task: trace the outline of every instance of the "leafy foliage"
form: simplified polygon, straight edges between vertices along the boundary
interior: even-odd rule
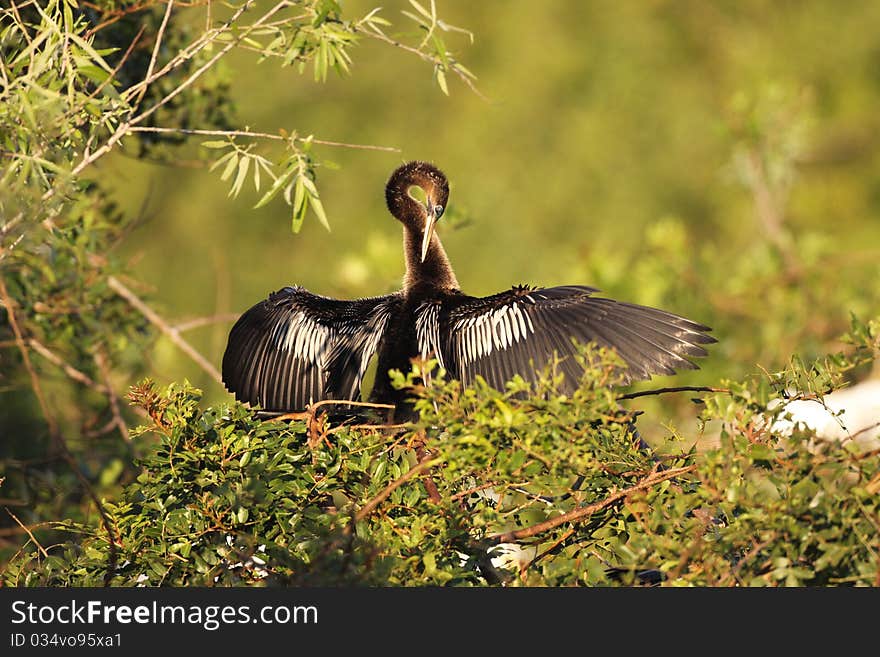
[[[677,586],[876,585],[880,572],[876,555],[880,532],[880,450],[860,451],[851,443],[815,443],[809,430],[786,436],[772,421],[780,413],[766,393],[784,380],[789,394],[814,396],[817,388],[860,359],[875,358],[880,348],[880,323],[856,326],[857,349],[835,356],[833,362],[734,385],[703,400],[702,421],[725,423],[718,447],[700,452],[652,450],[638,440],[636,412],[608,384],[614,378],[614,357],[588,348],[582,354],[591,367],[571,397],[557,395],[552,369],[532,388],[517,378],[501,393],[479,381],[465,390],[457,381],[426,377],[428,363],[395,380],[416,395],[421,423],[406,428],[327,423],[326,416],[303,412],[294,418],[262,420],[241,405],[201,408],[199,392],[185,384],[161,390],[147,380],[129,394],[152,418],[138,434],[157,437],[137,481],[126,487],[120,501],[106,504],[114,534],[80,523],[61,523],[57,528],[75,536],[48,555],[30,549],[7,567],[4,577],[10,585],[483,585],[632,585],[660,583]],[[804,384],[797,391],[788,388],[793,379]]]

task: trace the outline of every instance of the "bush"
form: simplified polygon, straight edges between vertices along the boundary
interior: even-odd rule
[[[878,576],[880,451],[858,452],[853,443],[819,442],[811,431],[779,432],[784,406],[772,403],[784,389],[788,398],[816,398],[815,386],[838,385],[845,371],[876,357],[880,342],[880,322],[853,330],[854,350],[802,368],[727,386],[699,399],[702,426],[721,425],[717,448],[677,450],[672,443],[647,447],[637,436],[638,411],[627,409],[628,398],[613,389],[614,363],[608,354],[584,350],[589,367],[576,393],[565,397],[554,392],[555,377],[549,370],[533,390],[517,378],[501,393],[478,382],[468,389],[439,377],[420,384],[424,364],[395,383],[413,390],[422,419],[417,425],[330,424],[320,410],[266,420],[241,405],[201,408],[199,390],[173,384],[163,391],[148,380],[132,389],[129,398],[148,413],[152,424],[138,429],[139,440],[155,441],[136,482],[126,487],[119,501],[105,503],[113,535],[99,525],[69,522],[56,524],[71,537],[49,553],[33,546],[11,562],[3,577],[8,585],[259,585],[625,585],[659,583],[680,586],[769,585],[876,585]]]

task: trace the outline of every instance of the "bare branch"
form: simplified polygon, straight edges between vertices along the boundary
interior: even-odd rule
[[[222,384],[222,377],[216,368],[201,354],[180,335],[180,331],[170,325],[132,291],[114,276],[109,276],[108,285],[162,332],[218,383]]]
[[[49,556],[47,552],[39,542],[28,527],[27,527],[21,522],[17,516],[10,511],[8,507],[4,507],[6,511],[21,528],[30,538],[30,539],[40,551],[42,555],[46,558]]]
[[[201,50],[210,44],[217,35],[229,29],[251,5],[253,2],[247,2],[240,7],[221,27],[208,30],[183,49],[161,69],[129,88],[123,94],[126,98],[131,97],[135,94],[140,92],[141,87],[147,86],[156,80],[164,76],[193,57]]]
[[[726,388],[718,388],[702,386],[681,386],[679,387],[670,387],[641,391],[622,395],[617,399],[633,399],[645,396],[656,395],[675,392],[713,392],[730,393],[731,391]]]
[[[113,388],[110,376],[110,372],[106,356],[103,350],[99,348],[94,354],[94,358],[104,380],[106,388],[114,423],[125,441],[130,443],[131,441],[127,425],[121,415],[118,398]]]
[[[28,339],[28,345],[35,351],[55,365],[62,369],[65,374],[72,379],[80,383],[96,390],[104,394],[108,393],[106,386],[96,382],[87,375],[69,364],[60,357],[34,338]]]
[[[144,126],[132,126],[128,132],[141,132],[213,136],[236,137],[248,137],[281,141],[288,141],[281,135],[259,132],[231,130],[227,131],[222,130],[187,129]],[[401,152],[401,148],[364,144],[359,144],[317,139],[309,139],[311,143],[328,146],[342,147],[354,149],[372,150],[388,152]],[[306,138],[299,137],[296,141],[305,142]]]
[[[254,29],[260,26],[273,15],[289,4],[287,0],[282,0],[260,18],[246,28],[193,73],[185,80],[149,109],[142,112],[130,121],[129,125],[134,126],[150,116],[190,86],[208,70],[213,67],[216,62],[230,51]],[[244,7],[250,7],[253,3],[249,1]]]
[[[172,327],[179,332],[183,332],[204,326],[218,323],[231,322],[236,320],[240,315],[236,313],[224,313],[216,315],[196,318],[178,323]]]
[[[157,58],[168,22],[174,5],[174,0],[168,0],[165,13],[162,22],[158,31],[145,78],[146,79],[150,78],[155,68]],[[140,90],[132,105],[136,107],[142,100],[149,86],[145,84]]]

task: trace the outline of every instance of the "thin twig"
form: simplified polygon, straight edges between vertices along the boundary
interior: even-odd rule
[[[394,409],[395,405],[349,400],[343,400],[329,399],[316,402],[310,405],[304,411],[289,412],[281,413],[267,419],[267,421],[298,420],[314,416],[317,409],[326,405],[344,405],[390,409]]]
[[[99,31],[115,23],[128,15],[142,11],[150,8],[155,4],[151,0],[141,4],[114,11],[107,11],[93,2],[83,2],[82,4],[97,11],[101,11],[103,16],[107,16],[111,17],[89,29],[85,34],[86,37],[90,37]],[[195,7],[211,0],[194,0],[190,2],[183,1],[179,3],[181,7]]]
[[[168,0],[162,22],[158,31],[145,78],[149,78],[153,73],[165,31],[171,15],[174,3],[174,0]],[[132,107],[137,107],[142,100],[149,86],[145,84],[140,90],[136,98],[132,103]]]
[[[128,132],[142,132],[168,134],[234,137],[248,137],[280,141],[286,141],[289,139],[279,134],[241,130],[223,130],[191,129],[145,126],[132,126]],[[311,143],[328,146],[342,147],[354,149],[373,150],[387,152],[401,152],[401,149],[395,147],[350,143],[317,139],[308,139]],[[306,141],[306,138],[298,137],[297,141]]]
[[[880,422],[877,422],[866,426],[854,432],[847,435],[845,439],[852,439],[859,435],[867,432],[873,429],[880,427]]]
[[[240,315],[236,313],[225,313],[206,317],[202,317],[177,323],[173,327],[176,331],[183,332],[196,328],[217,323],[230,322],[235,321]]]
[[[12,244],[7,247],[0,246],[0,261],[2,261],[8,254],[12,252],[25,236],[25,233],[21,233],[13,242]]]
[[[513,542],[525,538],[531,537],[570,522],[578,522],[610,506],[619,500],[635,492],[649,488],[660,482],[673,478],[696,469],[696,464],[652,473],[635,485],[609,495],[604,500],[579,508],[546,521],[518,530],[493,535],[488,538],[495,543]]]
[[[356,513],[354,517],[354,522],[361,522],[371,514],[383,501],[389,497],[392,492],[405,483],[430,468],[441,463],[443,458],[436,458],[434,459],[421,461],[400,477],[386,486],[380,493],[373,498]]]
[[[145,25],[141,27],[129,45],[127,49],[118,63],[107,78],[96,87],[88,96],[89,100],[96,97],[105,87],[113,81],[120,70],[124,66],[145,30]]]
[[[95,438],[103,436],[114,431],[118,430],[116,418],[112,417],[105,425],[98,429],[86,431],[82,434],[84,437],[91,438]]]
[[[450,498],[451,502],[467,497],[474,493],[490,488],[497,486],[499,484],[496,482],[490,482],[480,485],[476,486],[452,495]]]
[[[106,356],[103,350],[99,348],[94,354],[94,358],[107,388],[107,395],[109,399],[113,420],[121,435],[125,441],[130,443],[131,440],[127,426],[121,415],[118,398],[113,388],[110,376],[110,369],[108,365]]]
[[[32,44],[32,40],[30,36],[27,31],[27,27],[20,14],[18,10],[17,3],[13,0],[12,0],[11,4],[11,8],[14,14],[17,21],[22,28],[21,33],[23,34],[29,45]],[[25,3],[24,7],[30,3]]]
[[[440,504],[442,499],[436,484],[430,474],[429,474],[423,483],[428,494],[430,501],[435,504]],[[425,447],[424,438],[424,431],[419,431],[420,436],[419,443],[416,447],[416,454],[417,458],[420,463],[429,460],[430,454]]]
[[[191,59],[200,51],[212,43],[216,36],[227,31],[253,4],[252,0],[241,5],[234,14],[229,17],[224,24],[217,28],[211,29],[205,32],[184,48],[158,71],[154,72],[151,76],[145,76],[143,80],[125,90],[122,95],[126,98],[132,97],[139,92],[141,87],[148,85],[167,74]]]
[[[409,46],[389,37],[383,33],[376,32],[368,30],[364,30],[359,32],[360,33],[416,55],[425,61],[436,65],[441,63],[439,59],[414,47]],[[482,94],[469,77],[453,65],[450,69],[469,87],[472,92],[485,102],[490,102],[489,98]]]
[[[28,345],[35,351],[55,365],[62,369],[65,374],[72,379],[88,387],[95,389],[103,394],[107,394],[108,390],[104,385],[97,382],[92,379],[86,374],[75,368],[34,338],[28,339]]]
[[[575,533],[575,528],[571,528],[565,532],[547,548],[539,554],[538,554],[520,569],[521,574],[523,573],[549,554],[553,552],[555,549]]]
[[[400,148],[395,147],[371,145],[367,144],[355,144],[328,140],[316,139],[310,139],[311,143],[327,146],[366,150],[373,150],[387,152],[402,152]],[[299,141],[305,141],[305,138],[298,138]]]
[[[282,0],[255,22],[243,29],[239,35],[233,39],[185,80],[150,108],[142,112],[128,123],[132,126],[136,125],[150,116],[185,90],[199,78],[249,34],[249,32],[261,25],[273,15],[288,5],[288,0]],[[244,6],[249,6],[253,3],[249,2]]]
[[[222,377],[216,368],[201,354],[181,336],[179,331],[170,325],[132,291],[115,277],[110,275],[107,280],[110,287],[148,320],[158,328],[176,345],[217,382],[222,384]]]
[[[343,430],[377,430],[400,429],[410,427],[411,425],[407,423],[398,423],[396,424],[354,424],[352,425],[342,424],[327,431],[328,434],[333,434]]]
[[[700,386],[682,386],[678,387],[670,387],[641,391],[622,395],[617,399],[634,399],[640,397],[652,395],[656,395],[674,392],[713,392],[730,393],[731,389]]]
[[[753,560],[766,546],[775,542],[777,538],[776,532],[773,532],[769,539],[756,543],[753,539],[753,545],[743,557],[737,560],[736,564],[725,576],[721,578],[719,586],[724,586],[727,580],[731,581],[731,586],[734,585],[739,578],[739,573],[742,568],[747,562]],[[671,575],[670,580],[677,580],[678,574],[686,563],[686,559],[681,559]]]
[[[6,511],[13,519],[27,534],[46,559],[49,556],[47,552],[39,542],[28,527],[27,527],[21,522],[17,516],[10,511],[8,507],[4,507]]]

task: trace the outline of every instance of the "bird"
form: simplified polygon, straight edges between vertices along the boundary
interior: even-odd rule
[[[584,368],[576,361],[576,343],[590,343],[614,350],[625,365],[618,383],[622,384],[699,367],[689,359],[709,355],[704,345],[717,342],[707,326],[667,311],[597,296],[598,288],[581,285],[546,287],[519,285],[491,296],[477,297],[463,293],[435,227],[444,215],[450,194],[447,176],[431,162],[416,160],[399,165],[388,178],[385,190],[387,209],[403,225],[403,246],[406,268],[401,289],[388,295],[345,300],[321,296],[296,285],[282,287],[241,314],[230,330],[222,362],[222,382],[237,400],[271,413],[299,412],[322,400],[358,401],[362,382],[373,358],[377,360],[375,380],[367,401],[392,407],[391,418],[415,419],[410,393],[392,386],[389,370],[410,371],[414,358],[432,359],[452,377],[467,385],[481,376],[489,386],[501,390],[516,373],[531,384],[537,381],[543,368],[556,359],[564,376],[557,389],[564,395],[577,389]],[[421,187],[425,201],[416,200],[411,191]]]

